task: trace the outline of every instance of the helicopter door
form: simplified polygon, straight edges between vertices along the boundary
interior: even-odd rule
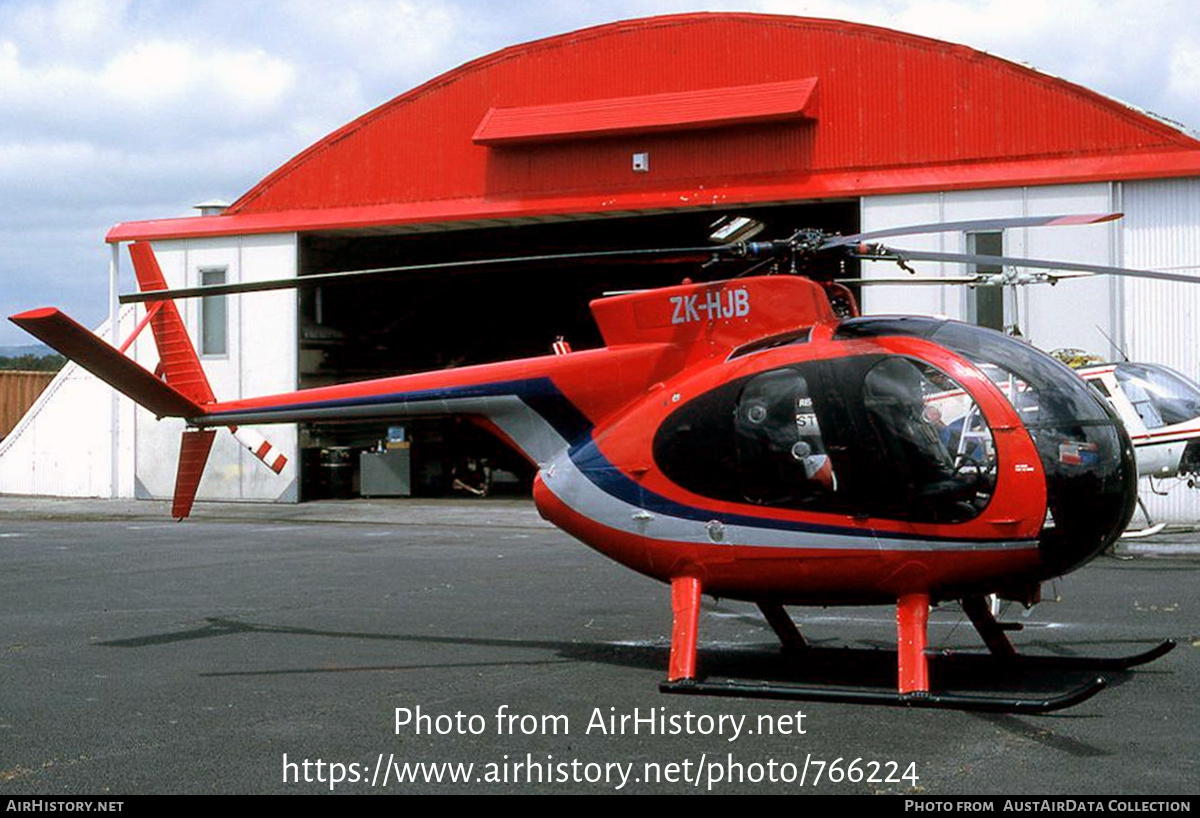
[[[696,494],[729,502],[927,522],[963,522],[980,514],[992,497],[996,470],[996,450],[988,422],[968,392],[945,374],[921,361],[899,356],[866,355],[786,366],[728,382],[684,404],[662,421],[653,441],[654,459],[668,479]]]
[[[888,357],[875,364],[866,374],[861,389],[869,435],[863,440],[877,456],[876,468],[881,472],[870,493],[873,513],[944,522],[962,521],[976,516],[990,500],[995,474],[996,458],[992,434],[979,407],[962,387],[931,365],[904,357]]]
[[[991,431],[982,412],[966,390],[943,373],[923,362],[899,356],[866,356],[813,366],[766,371],[746,381],[733,412],[740,499],[756,504],[843,512],[917,521],[960,522],[976,517],[991,499],[996,471],[996,453]]]

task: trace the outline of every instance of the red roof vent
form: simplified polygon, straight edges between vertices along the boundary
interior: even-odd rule
[[[697,129],[808,118],[813,118],[817,77],[763,84],[721,87],[692,91],[618,97],[575,102],[488,109],[473,136],[473,143],[491,146],[558,141],[572,139]]]

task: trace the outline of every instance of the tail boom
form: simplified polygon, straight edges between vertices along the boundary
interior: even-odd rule
[[[204,414],[191,420],[198,427],[342,420],[396,419],[455,415],[480,419],[534,463],[546,463],[571,442],[582,439],[596,425],[663,378],[664,359],[672,353],[667,345],[647,344],[540,357],[380,379],[207,405]]]

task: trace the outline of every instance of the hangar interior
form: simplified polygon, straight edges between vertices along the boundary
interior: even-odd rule
[[[298,388],[549,354],[559,337],[578,350],[603,345],[587,304],[606,293],[736,275],[756,262],[726,262],[706,267],[703,253],[689,255],[536,262],[379,275],[354,281],[299,289]],[[465,261],[646,249],[707,247],[712,223],[727,210],[695,210],[679,213],[363,235],[347,231],[310,233],[299,236],[299,276],[354,270]],[[410,490],[416,495],[433,496],[454,491],[453,477],[474,462],[487,469],[489,491],[526,493],[534,467],[492,436],[459,419],[406,420],[403,432],[409,453]],[[302,499],[364,494],[358,453],[385,448],[397,428],[376,421],[305,424],[300,429]],[[859,232],[858,200],[842,199],[812,203],[735,208],[767,225],[760,238],[787,236],[796,229],[812,227],[844,234]],[[859,276],[858,261],[821,256],[809,272],[818,277]],[[332,461],[330,450],[350,453],[350,466]]]

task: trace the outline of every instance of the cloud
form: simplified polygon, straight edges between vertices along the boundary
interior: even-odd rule
[[[0,106],[7,114],[0,122],[0,140],[14,135],[80,139],[135,145],[189,132],[196,138],[219,133],[238,133],[282,120],[290,97],[296,93],[295,66],[260,49],[201,49],[198,45],[179,41],[149,40],[133,44],[96,68],[80,61],[41,66],[23,58],[21,47],[12,41],[0,42]],[[194,126],[202,121],[204,130],[196,131]]]

